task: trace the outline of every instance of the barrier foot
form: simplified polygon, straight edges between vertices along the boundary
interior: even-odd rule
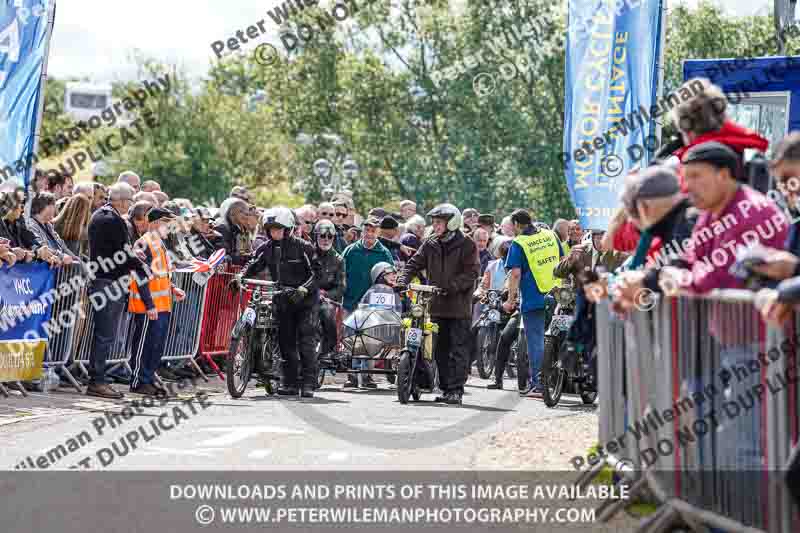
[[[7,390],[3,385],[4,384],[0,383],[0,394],[2,394],[5,398],[9,398],[9,394]]]
[[[28,394],[24,386],[21,381],[15,381],[14,383],[16,384],[23,397],[28,397]]]
[[[224,381],[225,379],[224,375],[221,370],[210,355],[206,354],[202,355],[214,372],[216,372],[220,379]]]
[[[665,522],[665,515],[670,514],[670,509],[674,510],[668,504],[659,507],[653,514],[643,519],[636,528],[636,533],[654,533],[662,530]]]
[[[209,380],[205,373],[202,370],[200,366],[199,366],[194,358],[190,358],[189,360],[191,364],[194,368],[199,374],[202,379],[208,384]]]
[[[595,477],[597,477],[606,465],[607,464],[605,460],[601,460],[586,471],[582,472],[574,484],[578,489],[582,489],[586,487]],[[570,498],[571,501],[574,498]]]
[[[647,479],[643,477],[634,483],[629,492],[629,499],[609,499],[605,501],[597,508],[596,513],[599,521],[604,522],[608,522],[620,510],[630,505],[630,500],[639,495],[647,486]]]
[[[81,374],[85,379],[89,379],[90,378],[89,373],[87,369],[83,363],[79,361],[75,361]]]
[[[62,371],[75,389],[82,394],[85,392],[78,382],[67,368],[66,366],[62,366]]]

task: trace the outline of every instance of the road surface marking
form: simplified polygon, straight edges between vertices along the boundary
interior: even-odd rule
[[[205,440],[199,443],[199,446],[227,446],[261,433],[296,434],[304,434],[305,431],[279,427],[269,426],[256,426],[252,427],[223,427],[201,428],[198,431],[227,433],[229,434]]]

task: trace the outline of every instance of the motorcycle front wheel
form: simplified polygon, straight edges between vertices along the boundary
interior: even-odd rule
[[[479,328],[477,336],[477,344],[478,348],[476,356],[476,364],[479,374],[482,379],[488,379],[492,376],[494,372],[497,344],[497,330],[496,326],[491,325]]]
[[[548,407],[555,407],[558,403],[563,392],[564,385],[566,380],[566,371],[561,368],[558,358],[559,337],[545,336],[542,378],[542,388],[544,404]]]
[[[407,404],[411,395],[414,394],[415,400],[419,398],[419,390],[414,383],[413,374],[414,359],[415,355],[408,350],[403,350],[400,355],[397,373],[397,391],[398,399],[401,404]]]
[[[252,349],[251,350],[252,329],[248,327],[238,337],[231,340],[226,368],[226,380],[228,390],[232,398],[238,398],[242,396],[250,379],[254,363]]]

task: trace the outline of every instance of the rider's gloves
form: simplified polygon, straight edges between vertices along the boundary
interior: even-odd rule
[[[229,289],[235,292],[237,292],[241,290],[242,285],[242,281],[240,277],[239,276],[235,276],[229,283],[228,285]]]
[[[296,304],[300,303],[308,294],[309,292],[307,288],[303,286],[299,286],[290,294],[289,298],[291,303]]]

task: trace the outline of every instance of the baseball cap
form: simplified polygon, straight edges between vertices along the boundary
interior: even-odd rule
[[[399,227],[399,222],[395,218],[390,215],[387,215],[381,220],[380,225],[380,229],[394,229]]]
[[[476,209],[472,208],[468,208],[463,211],[462,215],[465,219],[466,218],[479,215],[479,213]]]
[[[364,221],[362,226],[369,226],[380,227],[381,223],[380,219],[374,216],[370,216]]]
[[[159,207],[153,207],[147,212],[148,222],[154,222],[161,219],[172,219],[176,216],[170,211],[166,209]]]
[[[494,215],[490,214],[480,214],[478,218],[478,224],[483,225],[492,225],[495,223],[495,219]]]
[[[212,217],[210,212],[207,208],[203,207],[199,207],[195,209],[195,215],[204,220],[210,220]]]
[[[386,212],[383,208],[377,207],[372,209],[368,212],[368,217],[374,217],[378,219],[381,219],[386,216]]]
[[[683,164],[700,163],[707,163],[717,168],[728,168],[734,178],[738,178],[741,174],[740,170],[741,164],[741,158],[733,149],[721,143],[712,141],[699,144],[689,149],[683,157]]]
[[[624,205],[632,209],[636,201],[644,199],[667,197],[680,192],[680,186],[678,177],[670,167],[662,165],[654,165],[634,174],[630,174],[625,180],[625,184],[621,198]]]

